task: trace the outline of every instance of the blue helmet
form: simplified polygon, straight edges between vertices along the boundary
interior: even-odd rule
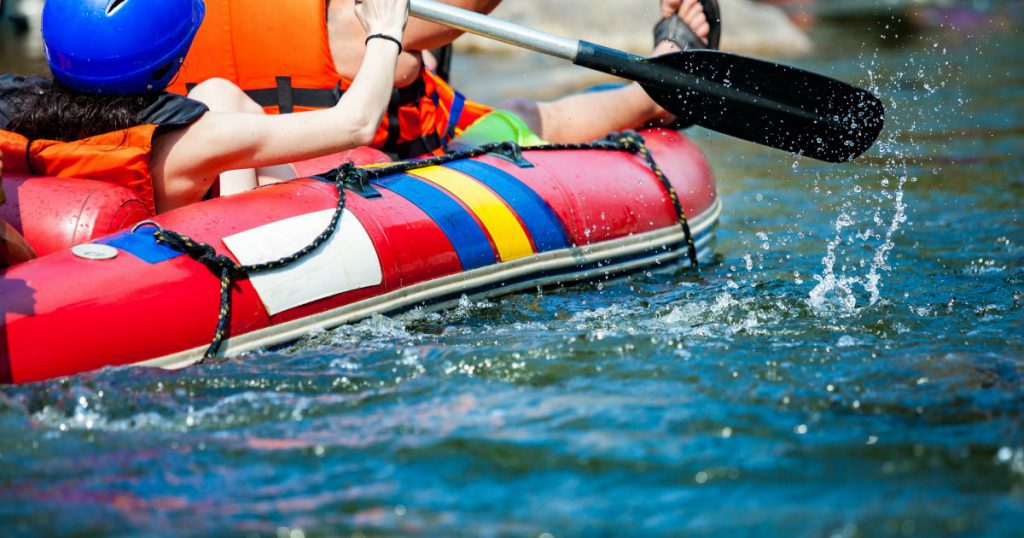
[[[118,95],[146,94],[162,91],[168,86],[180,68],[205,15],[203,0],[46,0],[43,11],[42,30],[47,60],[56,81],[79,92]]]

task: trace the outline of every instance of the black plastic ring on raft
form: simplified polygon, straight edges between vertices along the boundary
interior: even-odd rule
[[[150,226],[156,229],[156,231],[162,231],[163,229],[159,224],[154,221],[150,220],[144,220],[134,225],[131,231],[133,234],[143,227]]]

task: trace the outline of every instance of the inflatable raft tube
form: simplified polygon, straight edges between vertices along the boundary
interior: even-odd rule
[[[347,204],[336,233],[312,255],[289,267],[237,280],[232,290],[233,308],[229,332],[217,356],[231,356],[295,341],[315,329],[330,329],[378,314],[392,314],[415,308],[446,308],[464,297],[487,298],[547,286],[689,264],[685,235],[667,191],[641,157],[620,150],[524,151],[522,163],[490,155],[380,178],[359,192],[346,191]],[[204,265],[155,241],[153,225],[145,224],[6,269],[0,277],[0,383],[26,383],[124,364],[179,369],[201,360],[210,343],[220,312],[220,278]],[[288,255],[303,247],[324,230],[339,200],[334,184],[309,177],[229,197],[210,200],[157,216],[152,223],[203,242],[242,264],[260,263]],[[657,161],[679,195],[700,261],[710,260],[720,205],[712,172],[697,146],[677,132],[658,130],[643,133]],[[365,154],[360,161],[381,160]]]

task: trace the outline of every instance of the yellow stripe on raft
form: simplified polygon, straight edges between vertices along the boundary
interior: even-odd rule
[[[528,235],[516,216],[504,202],[491,191],[472,178],[457,171],[435,166],[411,171],[410,174],[430,182],[442,188],[458,199],[473,212],[485,227],[495,244],[501,261],[509,261],[534,254]]]

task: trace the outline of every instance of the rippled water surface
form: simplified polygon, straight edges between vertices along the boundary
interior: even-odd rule
[[[934,31],[893,43],[848,28],[818,31],[827,49],[800,64],[869,87],[883,94],[891,117],[879,147],[853,165],[824,165],[696,131],[720,178],[724,203],[717,262],[700,273],[660,274],[460,305],[455,311],[382,318],[312,337],[294,348],[176,372],[119,369],[0,391],[0,518],[7,533],[84,534],[420,535],[567,536],[631,534],[853,536],[1019,535],[1024,515],[1024,155],[1024,41],[1013,25],[979,29],[985,39]],[[502,91],[482,84],[466,88],[494,98]]]

